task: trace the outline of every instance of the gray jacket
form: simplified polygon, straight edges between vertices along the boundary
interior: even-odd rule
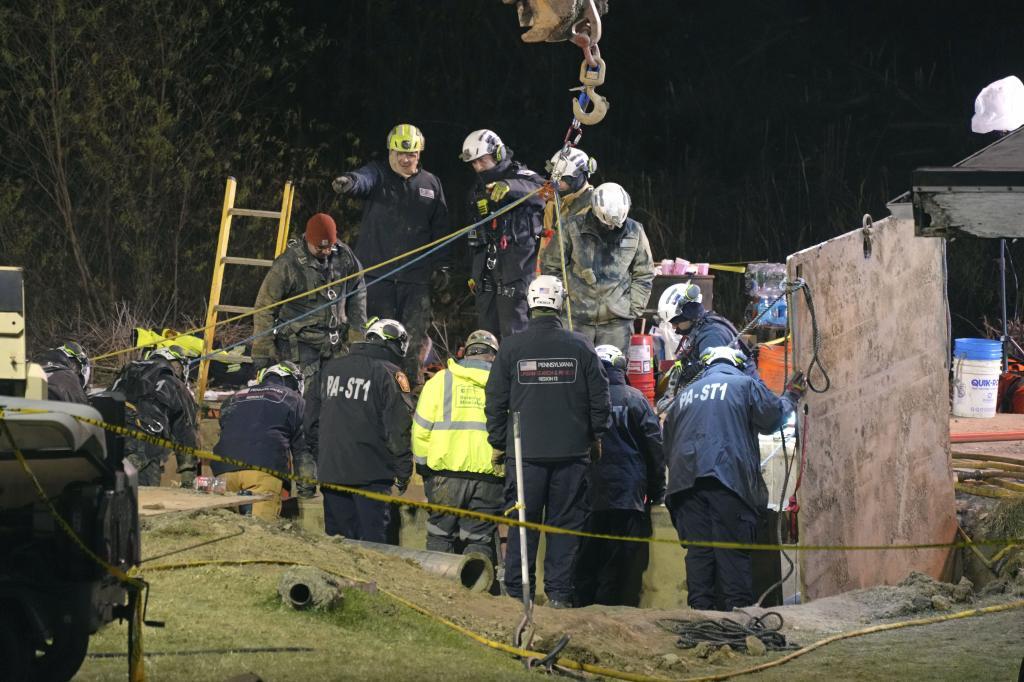
[[[561,243],[556,235],[543,251],[541,263],[541,273],[562,278],[561,247],[565,252],[567,282],[573,319],[584,324],[599,324],[624,319],[634,319],[642,315],[650,296],[655,272],[649,244],[642,225],[628,217],[622,227],[610,230],[598,221],[590,209],[574,216],[564,223]]]

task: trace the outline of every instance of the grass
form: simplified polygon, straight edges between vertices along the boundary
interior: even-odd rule
[[[398,605],[385,596],[347,589],[343,606],[332,612],[298,612],[282,605],[276,595],[276,584],[284,568],[252,566],[244,567],[210,567],[151,574],[153,589],[147,618],[167,621],[163,629],[146,628],[144,634],[147,680],[223,680],[250,671],[265,680],[409,680],[417,679],[474,680],[509,680],[532,679],[517,662],[506,655],[495,652],[427,618]],[[76,680],[124,680],[127,658],[87,658]],[[114,624],[97,634],[90,643],[90,653],[123,653],[126,649],[126,626]],[[204,653],[200,652],[234,647],[308,647],[312,652],[251,653]],[[179,655],[151,655],[173,651]]]
[[[1017,679],[1018,671],[1024,670],[1024,650],[1021,635],[1024,630],[1024,612],[1018,610],[981,616],[963,621],[955,621],[868,635],[834,643],[774,669],[758,673],[752,680],[787,682],[795,680],[953,680],[961,682]]]

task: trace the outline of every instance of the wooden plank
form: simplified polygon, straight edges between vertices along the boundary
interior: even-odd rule
[[[992,458],[986,458],[982,455],[976,455],[972,456],[959,453],[953,453],[953,466],[960,468],[984,468],[997,469],[1024,474],[1024,465],[1002,461],[997,456]]]
[[[953,457],[979,458],[1024,466],[1024,443],[1014,442],[996,442],[994,443],[979,443],[957,444],[953,452]]]
[[[139,486],[139,512],[140,518],[175,512],[187,512],[208,509],[236,507],[271,498],[270,494],[246,496],[231,494],[220,495],[201,493],[187,489],[151,486]]]
[[[807,463],[799,495],[801,543],[835,545],[945,543],[956,539],[954,476],[949,462],[948,345],[942,241],[914,237],[913,220],[891,217],[872,224],[869,231],[855,230],[789,257],[787,264],[789,277],[803,276],[811,287],[821,340],[820,360],[831,377],[831,388],[825,394],[808,393]],[[947,578],[949,550],[904,550],[883,552],[800,552],[804,599],[814,599],[855,589],[899,582],[915,569],[936,578]],[[813,345],[810,318],[802,293],[797,293],[790,311],[795,320],[794,350],[796,367],[807,368]],[[811,382],[821,386],[823,378],[812,370]]]
[[[984,484],[978,484],[975,482],[957,482],[955,486],[956,491],[977,496],[1000,499],[1015,499],[1023,496],[1001,488]]]
[[[1024,414],[1013,414],[997,413],[994,417],[986,419],[950,417],[950,437],[964,433],[995,433],[1019,431],[1024,431]]]

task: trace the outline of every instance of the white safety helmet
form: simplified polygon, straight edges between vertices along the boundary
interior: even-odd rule
[[[550,275],[539,275],[529,285],[527,293],[527,301],[529,309],[546,308],[556,311],[561,311],[564,299],[564,288],[560,279]]]
[[[598,358],[612,366],[621,369],[625,369],[627,364],[627,360],[625,356],[619,348],[611,344],[602,344],[595,348]]]
[[[696,297],[694,299],[689,289],[691,282],[689,279],[687,282],[672,285],[666,288],[660,296],[657,308],[658,316],[662,321],[667,322],[676,316],[677,306],[682,297],[702,304],[703,296],[699,289]]]
[[[546,164],[546,169],[554,182],[562,178],[573,176],[582,171],[587,178],[597,170],[597,162],[580,149],[568,147],[557,151]]]
[[[61,345],[56,350],[77,363],[78,367],[79,380],[83,388],[87,388],[91,378],[92,364],[88,356],[81,345],[74,341],[66,341]]]
[[[599,185],[594,191],[591,198],[592,210],[599,221],[608,226],[617,228],[622,226],[630,210],[631,200],[628,194],[621,186],[616,183],[609,182]]]
[[[471,132],[465,139],[462,146],[462,153],[458,156],[460,160],[467,163],[489,154],[493,156],[496,163],[502,161],[506,155],[506,148],[499,136],[491,130],[482,129]]]
[[[365,335],[367,339],[373,337],[386,342],[391,342],[395,349],[403,357],[406,355],[409,344],[409,337],[407,332],[403,325],[397,321],[392,319],[380,319],[374,318],[368,325]]]
[[[727,361],[739,368],[743,367],[747,359],[745,354],[739,350],[729,346],[713,346],[705,349],[701,354],[700,359],[703,365],[708,366],[718,361]]]
[[[294,387],[300,394],[304,392],[304,376],[300,368],[294,363],[290,361],[283,361],[258,371],[256,378],[257,383],[262,383],[267,375],[275,375],[294,382]]]

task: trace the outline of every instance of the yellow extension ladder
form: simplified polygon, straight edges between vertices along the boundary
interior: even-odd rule
[[[206,317],[203,355],[207,356],[212,352],[219,313],[243,314],[251,312],[253,307],[220,304],[225,265],[243,265],[269,268],[274,260],[233,256],[227,255],[232,222],[234,216],[277,220],[278,225],[274,257],[281,255],[286,248],[295,187],[291,181],[285,182],[280,210],[273,211],[238,208],[234,207],[237,185],[235,178],[228,176],[226,185],[207,313]],[[200,362],[197,389],[198,402],[203,403],[208,380],[209,360],[204,357]]]

